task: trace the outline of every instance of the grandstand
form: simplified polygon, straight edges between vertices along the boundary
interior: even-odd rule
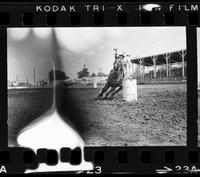
[[[187,77],[186,70],[187,57],[186,56],[187,51],[185,50],[181,50],[179,51],[175,51],[168,53],[160,54],[146,57],[142,58],[136,58],[131,60],[132,63],[138,65],[139,67],[138,72],[139,70],[138,76],[139,74],[138,80],[142,82],[155,81],[165,81],[180,80],[185,81]]]

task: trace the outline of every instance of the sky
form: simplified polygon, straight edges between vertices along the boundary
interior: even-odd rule
[[[8,80],[15,81],[18,74],[18,80],[33,82],[33,70],[36,69],[36,80],[47,79],[48,73],[52,68],[52,63],[54,63],[56,68],[65,71],[68,76],[72,79],[77,77],[77,72],[81,70],[85,64],[90,73],[97,73],[101,71],[107,74],[110,72],[114,61],[114,48],[118,49],[119,53],[124,52],[131,55],[132,58],[145,57],[155,55],[186,49],[186,31],[185,27],[78,27],[74,28],[70,27],[61,27],[57,28],[9,28],[7,32],[8,34]]]

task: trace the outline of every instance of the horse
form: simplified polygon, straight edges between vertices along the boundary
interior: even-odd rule
[[[124,77],[124,73],[123,60],[124,56],[123,55],[119,55],[116,59],[114,63],[113,68],[110,73],[108,77],[107,82],[103,88],[101,92],[98,96],[99,99],[103,98],[103,94],[106,92],[107,92],[104,98],[105,99],[107,99],[110,93],[112,95],[108,98],[111,99],[113,99],[115,94],[117,94],[123,88],[122,84]]]

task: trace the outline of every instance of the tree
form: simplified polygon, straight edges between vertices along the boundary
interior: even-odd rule
[[[92,72],[91,77],[95,77],[96,75],[97,74],[93,73]]]
[[[87,69],[85,66],[84,64],[84,68],[80,71],[77,73],[78,77],[79,78],[86,77],[90,76],[89,75],[88,67]]]
[[[49,82],[53,82],[54,80],[65,80],[70,78],[65,74],[65,72],[57,70],[55,70],[55,79],[54,78],[54,71],[52,70],[51,70],[48,75],[49,79]]]

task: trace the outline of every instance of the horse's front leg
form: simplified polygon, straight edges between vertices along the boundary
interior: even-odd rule
[[[108,81],[105,86],[103,88],[101,92],[98,96],[98,98],[103,97],[103,95],[109,88],[109,86]]]
[[[106,94],[105,99],[107,99],[108,95],[113,92],[114,92],[115,88],[116,87],[111,87],[111,88]]]
[[[121,89],[122,91],[123,87],[121,84],[118,89],[111,94],[110,99],[113,99],[115,94],[117,94]]]

